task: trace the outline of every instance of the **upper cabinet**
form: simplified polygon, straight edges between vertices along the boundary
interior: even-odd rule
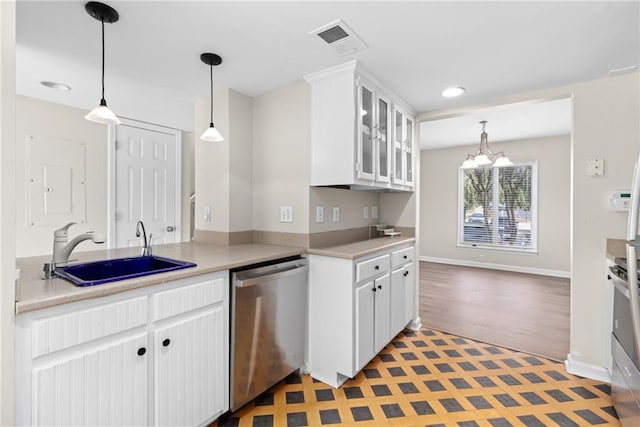
[[[311,186],[340,186],[347,185],[354,189],[402,191],[413,191],[415,126],[412,110],[389,91],[355,61],[307,76],[311,89]]]

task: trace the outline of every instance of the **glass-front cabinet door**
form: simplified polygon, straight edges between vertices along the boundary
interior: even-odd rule
[[[378,94],[376,103],[377,133],[376,140],[377,144],[376,160],[376,181],[381,182],[389,182],[390,178],[392,130],[391,111],[391,103],[387,97]]]
[[[400,110],[396,108],[394,111],[394,125],[393,148],[393,183],[396,184],[403,185],[405,179],[404,172],[405,168],[403,164],[405,160],[403,149],[405,138],[405,114]]]
[[[404,158],[403,163],[405,167],[405,185],[410,186],[414,186],[414,172],[413,167],[414,163],[413,152],[413,148],[414,122],[411,117],[405,116],[405,135],[403,151],[404,151]]]
[[[359,117],[358,130],[358,165],[356,166],[357,174],[357,178],[371,180],[375,178],[374,170],[375,146],[376,129],[374,127],[375,123],[374,108],[374,92],[371,86],[363,80],[359,78],[358,87],[358,99],[356,113]]]

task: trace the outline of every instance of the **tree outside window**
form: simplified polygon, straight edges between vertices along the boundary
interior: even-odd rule
[[[521,163],[508,167],[481,167],[461,170],[462,190],[462,211],[460,217],[461,230],[459,244],[469,246],[491,246],[495,247],[528,250],[536,250],[535,209],[536,163]]]

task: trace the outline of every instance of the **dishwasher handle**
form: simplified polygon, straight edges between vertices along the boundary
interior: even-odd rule
[[[234,286],[237,288],[243,288],[265,283],[266,282],[296,275],[303,273],[306,273],[308,267],[305,265],[298,265],[286,270],[282,270],[275,272],[271,274],[267,274],[258,276],[254,276],[246,279],[234,279]]]

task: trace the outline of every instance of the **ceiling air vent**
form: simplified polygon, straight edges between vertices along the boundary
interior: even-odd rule
[[[338,19],[327,24],[315,30],[310,32],[310,34],[319,36],[324,41],[336,50],[341,56],[353,53],[367,48],[368,47],[342,20]]]

